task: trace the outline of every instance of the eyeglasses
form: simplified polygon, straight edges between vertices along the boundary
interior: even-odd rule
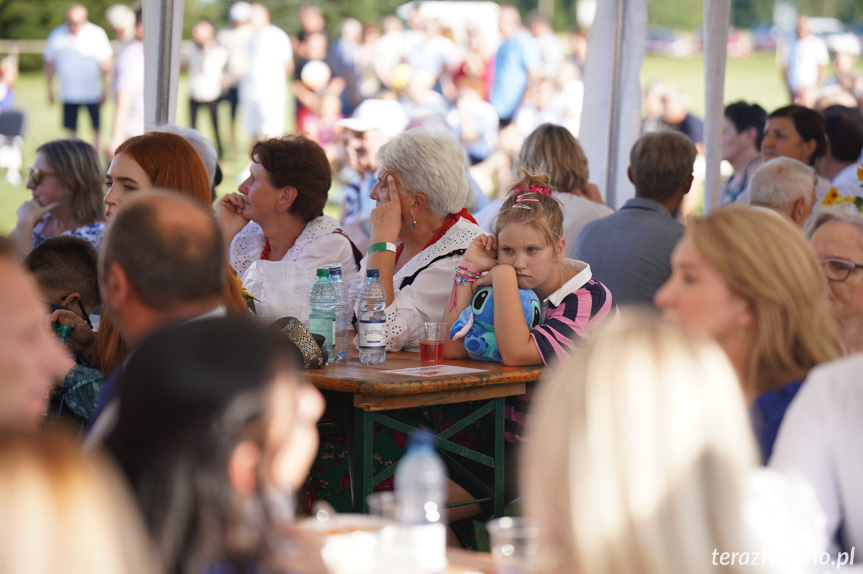
[[[841,282],[846,280],[854,270],[863,268],[863,265],[854,263],[854,262],[839,258],[828,258],[820,261],[825,275],[828,280],[836,282]]]
[[[79,315],[85,322],[92,331],[93,329],[93,325],[89,316],[84,306],[80,299],[78,299],[77,304],[80,311]],[[65,301],[68,297],[68,295],[61,298],[61,301]]]
[[[43,171],[38,169],[34,167],[29,167],[27,171],[29,177],[33,180],[34,184],[39,185],[41,181],[44,176],[53,175],[57,175],[53,172]]]

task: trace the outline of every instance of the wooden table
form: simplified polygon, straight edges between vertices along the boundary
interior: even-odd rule
[[[447,548],[448,561],[447,574],[467,574],[474,573],[491,574],[496,571],[495,564],[492,555],[488,553],[471,551],[451,547]]]
[[[419,353],[404,352],[388,353],[384,364],[372,366],[360,363],[356,349],[350,349],[347,361],[330,363],[324,369],[306,371],[307,378],[319,388],[353,394],[355,432],[349,434],[352,450],[351,484],[354,508],[364,510],[366,496],[371,493],[374,486],[393,475],[396,464],[373,477],[373,425],[377,423],[408,434],[414,429],[397,418],[397,413],[385,414],[381,412],[414,407],[480,401],[484,404],[471,414],[436,436],[436,445],[457,471],[460,479],[464,479],[477,491],[488,496],[477,501],[494,501],[494,515],[503,515],[504,499],[504,397],[525,394],[526,383],[538,380],[543,372],[543,367],[508,367],[498,363],[467,360],[445,360],[443,364],[483,370],[454,376],[425,376],[383,372],[399,369],[436,366],[420,361]],[[494,417],[494,457],[489,456],[452,442],[451,437],[488,414]],[[492,468],[494,473],[494,487],[489,487],[451,457],[452,453]]]

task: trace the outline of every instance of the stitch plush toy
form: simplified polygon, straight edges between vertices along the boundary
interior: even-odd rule
[[[464,309],[450,330],[450,336],[453,341],[464,336],[464,346],[471,358],[477,360],[502,362],[494,332],[494,301],[491,286],[482,286],[473,296],[471,305]],[[531,329],[540,323],[541,315],[541,308],[538,296],[530,289],[519,289],[520,300],[528,328]]]

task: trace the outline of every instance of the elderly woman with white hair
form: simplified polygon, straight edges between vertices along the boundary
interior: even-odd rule
[[[452,289],[452,273],[461,256],[476,236],[484,233],[463,208],[468,196],[468,182],[462,147],[450,133],[415,129],[400,135],[381,147],[376,157],[380,165],[378,182],[369,196],[378,202],[370,217],[371,240],[367,255],[361,263],[361,269],[351,286],[351,296],[355,299],[366,276],[366,269],[379,269],[379,278],[387,294],[386,309],[387,316],[386,331],[387,349],[391,351],[403,350],[418,351],[420,332],[425,321],[440,321]]]
[[[803,231],[808,238],[826,276],[829,289],[829,296],[834,315],[838,321],[840,342],[845,355],[863,351],[863,273],[860,272],[863,267],[863,213],[851,202],[842,202],[836,205],[822,207],[808,222]]]
[[[401,134],[382,146],[375,157],[380,165],[378,181],[369,195],[378,203],[370,215],[371,243],[360,270],[351,283],[351,297],[355,299],[369,269],[377,269],[386,293],[386,341],[388,351],[418,351],[423,321],[441,321],[452,290],[454,268],[473,239],[484,232],[463,209],[468,195],[468,183],[462,148],[454,135],[418,128]],[[339,511],[350,511],[350,478],[344,444],[324,438],[310,476],[310,485],[317,499],[325,499]],[[465,418],[477,408],[471,402],[400,410],[398,419],[412,427],[424,428],[436,433]],[[379,473],[399,459],[405,448],[404,435],[384,426],[375,431],[375,473]],[[477,451],[492,452],[490,418],[484,417],[452,437],[453,442],[469,441]],[[460,503],[476,498],[478,494],[450,480],[447,503]],[[464,520],[480,510],[477,504],[448,509],[450,522]],[[470,471],[485,474],[481,478],[491,480],[490,470],[478,464]]]

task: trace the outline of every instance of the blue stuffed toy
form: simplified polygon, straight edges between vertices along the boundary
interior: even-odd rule
[[[464,309],[451,328],[450,336],[453,341],[464,336],[464,346],[471,359],[477,360],[502,362],[494,332],[494,300],[491,286],[483,286],[474,294],[470,305]],[[526,322],[529,329],[536,327],[541,321],[541,306],[538,298],[534,291],[527,289],[519,289],[519,295]]]

